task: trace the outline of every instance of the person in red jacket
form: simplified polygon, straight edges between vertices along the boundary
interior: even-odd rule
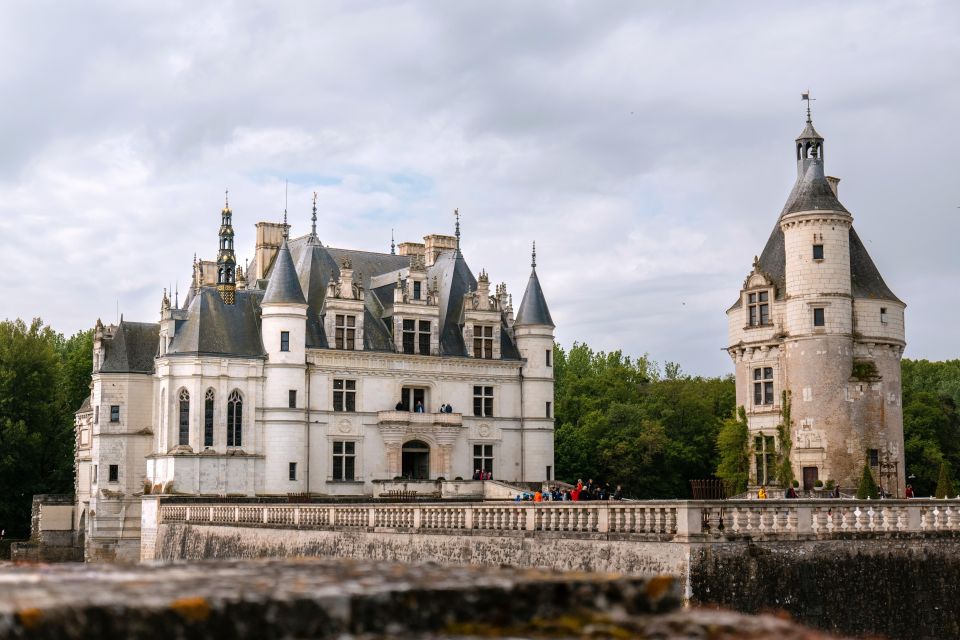
[[[911,485],[907,483],[905,490],[905,497],[908,498],[914,498],[914,493]]]

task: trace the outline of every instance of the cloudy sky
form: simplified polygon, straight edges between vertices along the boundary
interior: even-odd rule
[[[802,90],[814,92],[814,123],[826,139],[827,173],[841,177],[840,196],[890,287],[908,303],[908,357],[938,359],[960,357],[958,121],[960,117],[960,5],[954,2],[502,2],[4,2],[0,7],[0,229],[0,317],[40,317],[65,334],[115,318],[117,305],[126,318],[155,322],[164,286],[188,283],[192,255],[213,258],[224,189],[229,187],[241,261],[252,256],[255,222],[281,218],[287,179],[293,234],[306,232],[312,191],[319,194],[321,241],[332,246],[386,251],[394,227],[399,241],[452,230],[454,206],[463,212],[464,253],[474,272],[484,267],[519,298],[528,275],[530,241],[538,241],[538,269],[563,345],[582,340],[596,348],[680,362],[688,373],[728,373],[725,312],[774,224],[795,177],[792,142],[803,126]]]

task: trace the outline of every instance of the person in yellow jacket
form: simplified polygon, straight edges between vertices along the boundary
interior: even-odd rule
[[[758,491],[758,499],[763,500],[767,499],[767,493],[765,487],[766,486],[761,486]]]

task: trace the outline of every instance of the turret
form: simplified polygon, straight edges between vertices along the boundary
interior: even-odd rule
[[[221,213],[221,225],[219,231],[219,246],[217,264],[217,289],[224,303],[231,305],[235,303],[236,281],[236,260],[234,250],[234,231],[232,225],[232,212],[229,207],[229,202],[225,199],[225,205]]]

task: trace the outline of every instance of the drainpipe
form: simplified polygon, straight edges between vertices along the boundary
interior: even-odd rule
[[[521,469],[521,476],[520,481],[525,482],[525,440],[524,417],[524,379],[522,366],[518,371],[519,375],[520,391],[520,447],[521,459],[520,463]]]
[[[310,432],[311,402],[310,398],[311,380],[310,365],[308,361],[306,364],[306,382],[305,431],[305,451],[304,470],[305,492],[309,498],[310,493],[310,456],[311,452],[310,445]]]

